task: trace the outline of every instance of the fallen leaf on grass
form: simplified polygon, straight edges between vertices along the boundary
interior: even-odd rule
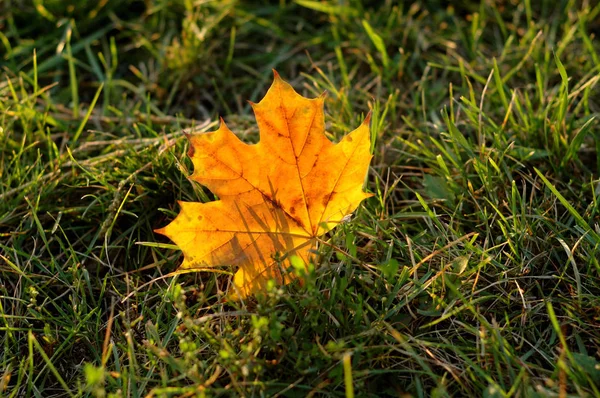
[[[302,97],[275,72],[274,81],[264,98],[257,104],[252,104],[260,132],[260,142],[253,145],[244,144],[231,132],[222,120],[218,131],[189,136],[190,146],[189,154],[195,167],[191,178],[209,189],[220,199],[209,203],[179,202],[182,211],[169,225],[155,231],[174,240],[185,256],[180,270],[204,269],[208,267],[237,266],[238,270],[234,277],[235,297],[243,297],[261,291],[271,278],[284,285],[293,279],[293,274],[285,272],[289,257],[295,254],[307,264],[318,237],[332,229],[357,208],[362,200],[372,196],[361,189],[371,159],[370,148],[369,115],[359,127],[335,145],[326,137],[323,112],[324,96],[313,99]]]

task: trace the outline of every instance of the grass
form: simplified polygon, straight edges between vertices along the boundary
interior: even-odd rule
[[[465,1],[447,7],[437,0],[410,3],[345,1],[209,2],[170,0],[83,2],[74,8],[65,2],[8,0],[0,4],[0,281],[0,395],[8,397],[362,396],[478,396],[497,397],[600,396],[600,152],[598,84],[600,77],[600,6],[591,1]],[[262,297],[238,304],[222,301],[231,277],[226,274],[197,273],[166,277],[181,261],[180,252],[151,230],[169,222],[178,213],[177,200],[210,200],[211,194],[187,180],[191,167],[182,130],[198,132],[214,129],[220,114],[243,140],[255,141],[257,130],[247,100],[259,101],[270,83],[273,67],[307,96],[329,91],[326,107],[328,130],[338,138],[359,124],[368,110],[373,110],[374,156],[366,187],[376,195],[363,203],[353,220],[331,233],[322,249],[322,265],[306,277],[306,284],[272,288]]]

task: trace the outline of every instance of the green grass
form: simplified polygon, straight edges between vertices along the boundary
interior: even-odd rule
[[[6,0],[0,4],[0,395],[9,397],[369,396],[478,396],[497,397],[600,396],[600,93],[600,6],[594,1],[466,1],[449,8],[437,0],[396,5],[393,1],[309,1],[252,2],[170,0],[82,2],[74,8],[59,0]],[[181,253],[151,230],[166,225],[178,212],[176,201],[210,201],[213,195],[187,180],[191,168],[183,131],[214,130],[220,114],[243,140],[256,141],[257,129],[247,100],[259,101],[271,81],[273,67],[305,95],[315,96],[327,89],[326,116],[329,131],[338,138],[358,125],[369,110],[373,110],[373,159],[366,187],[376,195],[363,203],[353,219],[326,237],[319,267],[300,284],[273,288],[261,297],[236,304],[222,300],[230,282],[229,272],[185,274],[166,278],[181,263]]]

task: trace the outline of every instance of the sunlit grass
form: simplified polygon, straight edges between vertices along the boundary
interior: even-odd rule
[[[446,8],[436,1],[402,5],[308,1],[264,3],[165,1],[108,1],[72,8],[60,2],[37,2],[37,8],[14,0],[0,4],[0,279],[0,396],[318,396],[600,396],[600,277],[598,83],[600,76],[600,4],[569,1],[473,2]],[[178,214],[177,200],[213,200],[212,194],[186,179],[191,169],[183,130],[195,133],[214,129],[221,115],[242,140],[255,141],[257,130],[247,100],[259,101],[271,80],[273,67],[306,96],[327,92],[326,127],[334,140],[354,128],[371,109],[374,157],[366,186],[375,195],[361,206],[352,220],[331,234],[321,248],[320,266],[301,284],[273,288],[260,298],[234,304],[223,300],[231,278],[226,273],[196,273],[166,277],[181,261],[180,253],[152,231]]]

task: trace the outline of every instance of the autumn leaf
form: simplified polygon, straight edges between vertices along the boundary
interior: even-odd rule
[[[182,211],[170,224],[156,232],[168,236],[183,251],[184,257],[180,270],[205,269],[209,267],[237,266],[238,270],[234,277],[235,296],[242,297],[262,290],[271,278],[282,284],[289,283],[294,277],[284,271],[289,267],[289,256],[296,255],[308,264],[318,238],[340,223],[357,208],[362,200],[372,196],[361,189],[371,159],[370,148],[369,115],[359,127],[335,145],[326,137],[323,112],[324,96],[313,99],[302,97],[275,72],[274,80],[265,97],[257,104],[252,104],[260,132],[260,142],[252,145],[241,142],[229,129],[222,119],[219,129],[213,132],[189,136],[190,146],[189,154],[195,167],[190,178],[211,190],[220,199],[209,203],[179,202]]]

